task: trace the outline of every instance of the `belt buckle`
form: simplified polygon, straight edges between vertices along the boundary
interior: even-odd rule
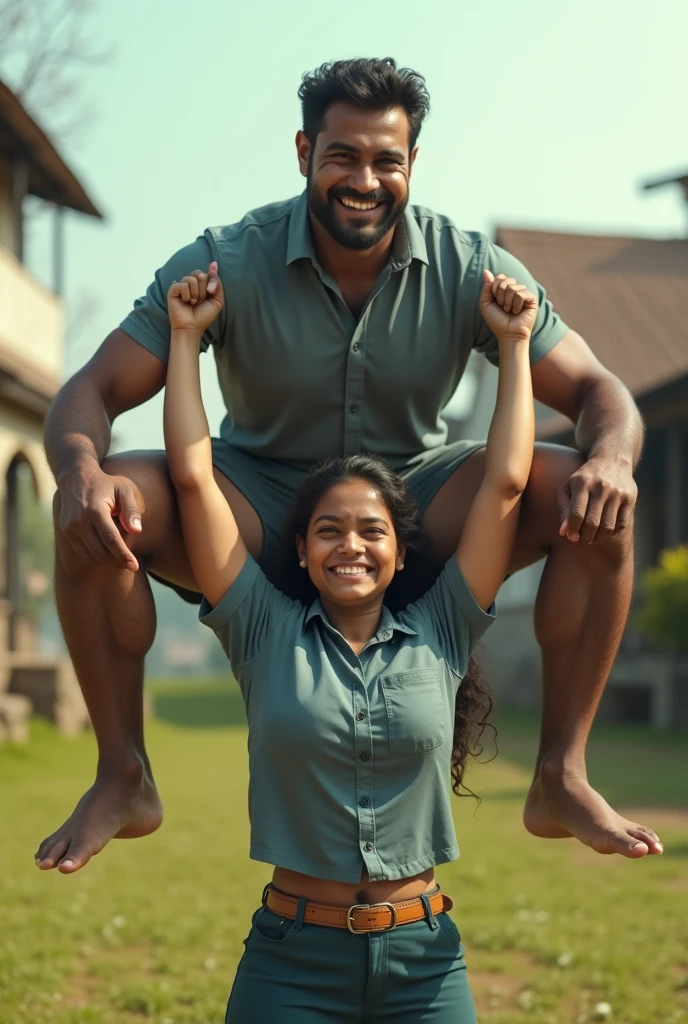
[[[346,921],[348,930],[353,934],[360,934],[372,932],[378,933],[382,933],[394,930],[397,926],[397,914],[396,909],[392,903],[386,902],[371,904],[354,904],[348,908]],[[361,929],[356,929],[353,920],[353,914],[358,910],[371,910],[379,907],[384,907],[389,909],[391,914],[391,923],[387,928]]]

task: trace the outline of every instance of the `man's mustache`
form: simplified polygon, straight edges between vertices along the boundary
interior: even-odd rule
[[[341,197],[342,198],[349,198],[361,202],[374,202],[378,203],[383,202],[389,203],[394,199],[388,191],[377,191],[366,194],[359,193],[353,190],[343,189],[337,189],[336,191],[332,190],[328,193],[331,198]]]

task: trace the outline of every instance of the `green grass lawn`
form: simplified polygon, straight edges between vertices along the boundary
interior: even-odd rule
[[[196,687],[169,685],[156,688],[156,720],[149,725],[150,748],[168,814],[162,830],[145,840],[114,842],[82,872],[70,877],[38,872],[31,858],[39,840],[59,824],[90,780],[95,760],[92,736],[66,741],[42,723],[34,723],[32,743],[22,748],[0,748],[0,1024],[126,1024],[211,1024],[220,1022],[250,916],[271,869],[248,861],[245,732],[241,707],[232,685]],[[688,1019],[688,745],[685,738],[599,729],[591,745],[591,776],[605,794],[627,806],[640,807],[665,840],[666,855],[639,862],[599,857],[572,841],[546,842],[529,837],[519,822],[535,735],[531,721],[510,717],[500,726],[500,758],[475,770],[469,783],[486,798],[479,809],[468,799],[454,802],[462,859],[439,870],[441,882],[455,900],[454,916],[461,929],[481,1023],[577,1024],[601,1018],[595,1006],[610,1003],[616,1024],[661,1024]]]

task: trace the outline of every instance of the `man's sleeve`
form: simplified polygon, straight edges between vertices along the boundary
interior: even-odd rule
[[[538,312],[530,343],[530,361],[532,365],[552,350],[568,331],[568,327],[555,311],[542,286],[538,284],[524,265],[509,252],[488,241],[485,250],[484,263],[476,277],[476,330],[473,348],[484,354],[491,363],[498,365],[498,341],[485,324],[479,312],[478,301],[483,279],[482,268],[491,271],[495,276],[501,273],[508,277],[512,277],[525,286],[538,298]]]
[[[143,296],[135,301],[133,309],[120,325],[122,330],[163,362],[167,362],[169,353],[170,329],[167,307],[167,293],[172,283],[180,280],[197,269],[206,271],[211,261],[218,260],[218,272],[223,284],[226,304],[228,295],[216,247],[208,235],[202,235],[194,242],[175,253],[165,265],[156,272],[154,279]],[[226,323],[226,306],[204,335],[201,342],[201,348],[204,352],[221,337]]]

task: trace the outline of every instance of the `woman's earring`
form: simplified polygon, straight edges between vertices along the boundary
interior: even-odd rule
[[[404,566],[404,562],[403,561],[399,561],[397,565],[397,570],[399,571],[403,570]]]
[[[299,565],[302,569],[307,567],[307,563],[305,559],[301,559],[299,562]]]

